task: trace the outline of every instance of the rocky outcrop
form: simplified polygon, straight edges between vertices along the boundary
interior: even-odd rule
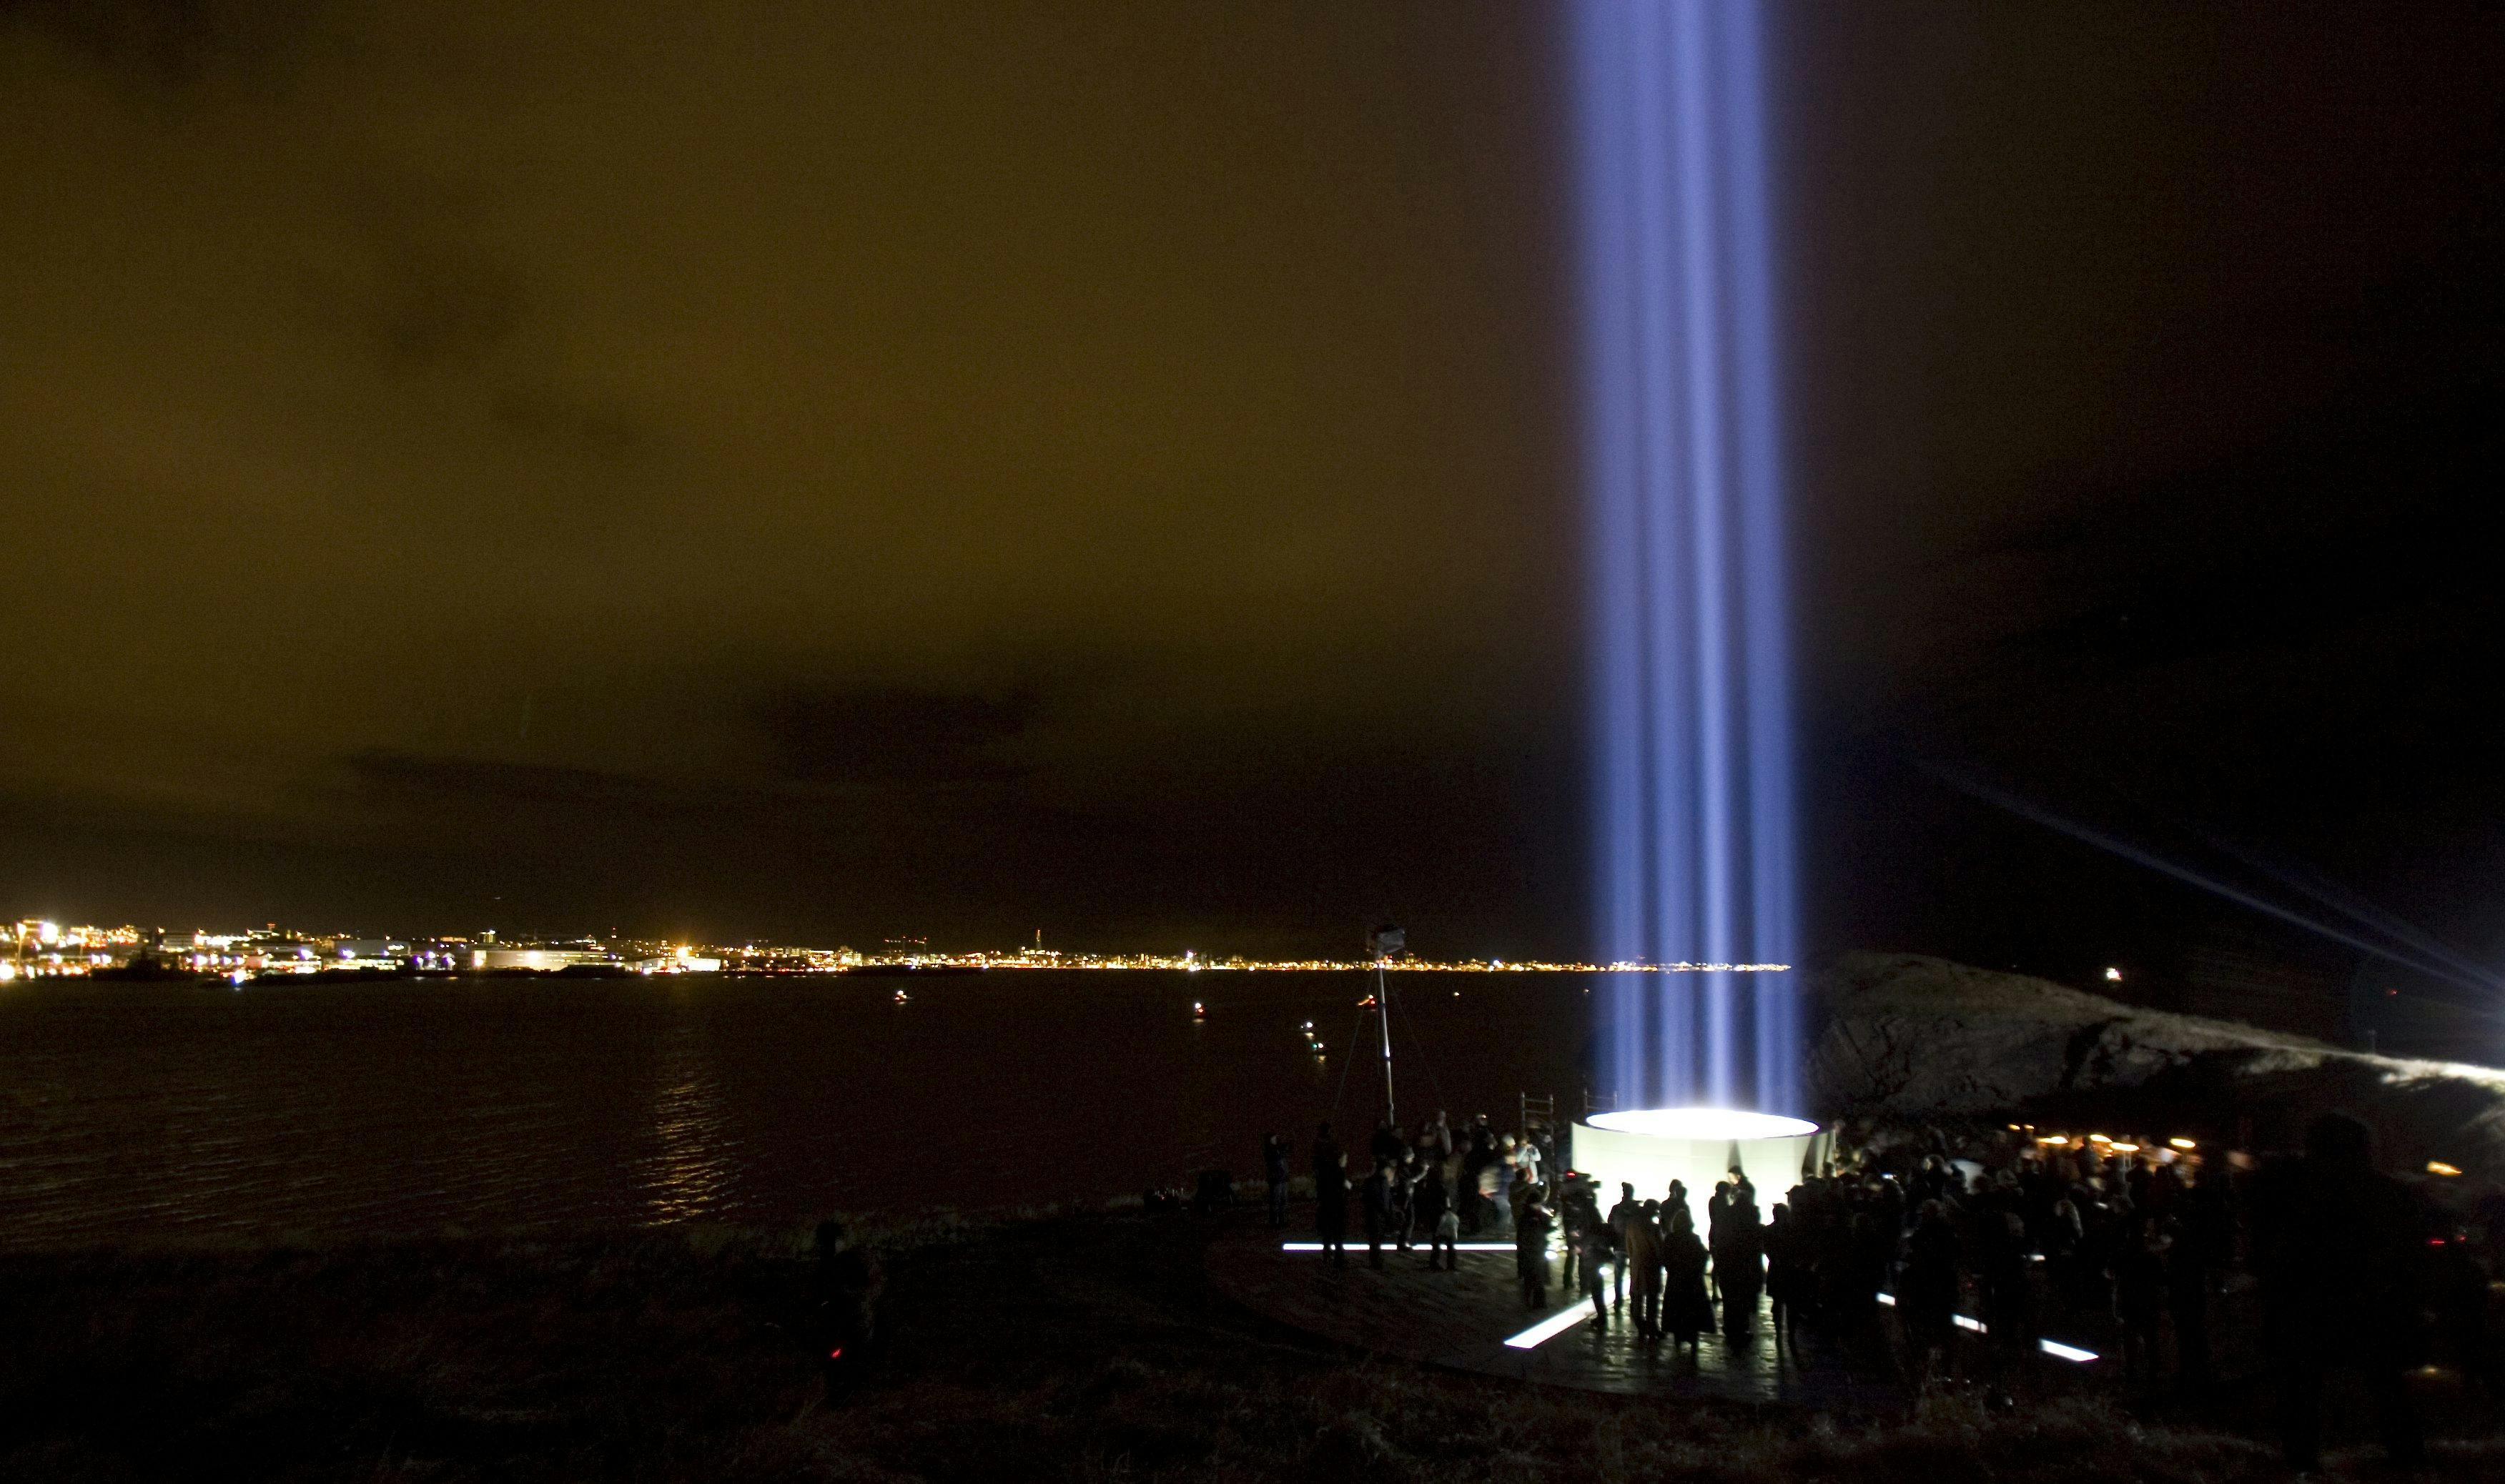
[[[1831,1115],[1995,1118],[2029,1113],[2084,1113],[2103,1109],[2143,1114],[2143,1129],[2196,1122],[2215,1137],[2239,1136],[2265,1147],[2290,1146],[2311,1115],[2337,1106],[2376,1124],[2391,1165],[2440,1159],[2492,1178],[2505,1178],[2505,1071],[2462,1064],[2376,1056],[2257,1027],[2141,1008],[2048,981],[1916,955],[1846,954],[1820,974],[1816,985],[1823,1019],[1810,1068],[1821,1107]]]

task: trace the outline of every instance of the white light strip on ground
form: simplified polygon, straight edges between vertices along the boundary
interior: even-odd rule
[[[1457,1242],[1452,1249],[1457,1252],[1498,1252],[1512,1253],[1517,1251],[1516,1245],[1509,1242]],[[1280,1251],[1290,1253],[1320,1253],[1325,1250],[1323,1244],[1317,1242],[1282,1242]],[[1366,1251],[1362,1241],[1342,1244],[1344,1251],[1358,1253]],[[1413,1253],[1429,1251],[1428,1244],[1415,1244],[1408,1250]],[[1387,1245],[1379,1250],[1387,1253],[1397,1252],[1396,1248]]]
[[[1506,1347],[1531,1350],[1591,1319],[1595,1313],[1588,1303],[1579,1302],[1504,1340]],[[2092,1362],[2101,1359],[2098,1353],[2049,1339],[2038,1339],[2040,1351],[2061,1360],[2080,1363]],[[1513,1243],[1467,1242],[1454,1245],[1457,1252],[1515,1252]],[[1282,1242],[1280,1251],[1290,1253],[1320,1253],[1325,1250],[1321,1242]],[[1979,1333],[1988,1333],[1988,1326],[1973,1317],[1955,1315],[1954,1321],[1958,1327]],[[1895,1307],[1895,1295],[1883,1291],[1875,1295],[1879,1304]]]
[[[1594,1317],[1597,1312],[1587,1299],[1574,1303],[1527,1329],[1505,1339],[1503,1343],[1506,1347],[1522,1350],[1534,1349]],[[1610,1265],[1603,1264],[1600,1268],[1604,1290],[1607,1287],[1612,1271]]]
[[[2098,1353],[2048,1339],[2038,1339],[2039,1347],[2044,1353],[2065,1360],[2082,1363],[2095,1361],[2100,1359]],[[1981,1321],[1962,1315],[1953,1316],[1958,1326],[1978,1332],[1989,1332],[1987,1327]],[[1883,1291],[1875,1295],[1881,1304],[1895,1307],[1894,1294]]]
[[[1505,1347],[1523,1350],[1533,1349],[1591,1319],[1595,1312],[1588,1302],[1577,1303],[1504,1340]]]

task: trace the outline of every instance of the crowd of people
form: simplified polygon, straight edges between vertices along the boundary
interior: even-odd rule
[[[1369,1140],[1367,1171],[1359,1178],[1329,1123],[1321,1124],[1309,1152],[1319,1234],[1333,1262],[1344,1262],[1353,1213],[1366,1242],[1369,1264],[1380,1268],[1387,1246],[1404,1252],[1424,1245],[1430,1266],[1455,1267],[1456,1244],[1463,1239],[1505,1239],[1544,1254],[1558,1216],[1554,1192],[1542,1175],[1557,1168],[1555,1138],[1545,1128],[1499,1135],[1484,1114],[1457,1131],[1441,1112],[1408,1135],[1382,1120]],[[1271,1222],[1285,1226],[1292,1151],[1285,1134],[1266,1138],[1263,1152]],[[1545,1260],[1535,1281],[1544,1300]],[[1535,1282],[1526,1259],[1526,1297]]]
[[[1622,1184],[1606,1206],[1592,1178],[1562,1168],[1549,1130],[1498,1134],[1483,1116],[1457,1130],[1440,1114],[1406,1133],[1383,1122],[1371,1134],[1361,1175],[1327,1123],[1309,1149],[1319,1233],[1332,1262],[1343,1262],[1354,1232],[1376,1268],[1392,1254],[1425,1248],[1428,1267],[1452,1270],[1460,1238],[1511,1239],[1525,1306],[1548,1308],[1555,1269],[1562,1293],[1594,1305],[1596,1328],[1628,1327],[1639,1343],[1697,1347],[1708,1334],[1746,1343],[1763,1318],[1779,1347],[1809,1331],[1830,1338],[1879,1337],[1882,1305],[1893,1306],[1905,1368],[1918,1379],[1963,1371],[1994,1385],[2035,1360],[2046,1327],[2118,1340],[2120,1371],[2135,1395],[2200,1400],[2214,1385],[2212,1327],[2230,1273],[2248,1273],[2257,1291],[2291,1459],[2302,1466],[2317,1452],[2322,1372],[2345,1365],[2364,1375],[2392,1456],[2413,1459],[2419,1445],[2400,1375],[2428,1356],[2431,1336],[2477,1386],[2496,1388],[2485,1325],[2491,1260],[2406,1185],[2375,1171],[2364,1125],[2336,1113],[2315,1122],[2303,1156],[2232,1160],[2161,1145],[2054,1142],[2015,1128],[2005,1137],[1958,1139],[1903,1129],[1844,1149],[1763,1210],[1749,1172],[1734,1169],[1703,1198],[1702,1223],[1682,1184],[1652,1193]],[[1277,1134],[1264,1147],[1272,1221],[1284,1225],[1291,1149]]]

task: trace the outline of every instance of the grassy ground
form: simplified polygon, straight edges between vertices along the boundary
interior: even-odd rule
[[[1816,1484],[2255,1480],[2284,1477],[2270,1447],[2234,1428],[2138,1424],[2099,1399],[2071,1396],[1995,1410],[1967,1396],[1935,1396],[1907,1416],[1840,1419],[1546,1391],[1330,1353],[1213,1299],[1198,1276],[1203,1233],[1188,1220],[1093,1215],[885,1232],[896,1343],[870,1385],[839,1407],[823,1404],[811,1360],[788,1327],[806,1283],[800,1234],[682,1230],[535,1239],[456,1237],[299,1250],[17,1256],[0,1260],[0,1478],[53,1481],[182,1478],[511,1480],[1281,1479],[1471,1480],[1771,1479]],[[2435,1476],[2461,1480],[2505,1478],[2505,1442],[2441,1443]],[[2370,1454],[2350,1451],[2334,1467],[2371,1472]]]

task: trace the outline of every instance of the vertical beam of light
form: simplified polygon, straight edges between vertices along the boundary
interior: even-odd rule
[[[1600,936],[1614,962],[1795,962],[1797,949],[1790,704],[1760,43],[1757,0],[1577,0],[1575,18],[1587,467],[1593,530]],[[1798,1100],[1796,1007],[1783,976],[1757,974],[1744,995],[1733,974],[1613,973],[1604,1002],[1605,1057],[1625,1106],[1698,1101],[1789,1113]]]
[[[1730,230],[1737,448],[1741,484],[1742,562],[1749,577],[1743,595],[1752,948],[1762,962],[1798,963],[1788,599],[1776,408],[1775,345],[1760,16],[1754,3],[1729,8],[1716,70],[1730,88]],[[1801,1104],[1799,1028],[1785,981],[1760,975],[1751,985],[1758,1098],[1767,1109],[1796,1110]]]
[[[1704,33],[1708,18],[1701,4],[1672,5],[1673,95],[1677,142],[1674,172],[1677,184],[1678,289],[1681,304],[1685,480],[1690,527],[1689,577],[1696,658],[1692,696],[1697,737],[1697,842],[1693,857],[1703,917],[1702,960],[1726,963],[1739,956],[1734,936],[1733,825],[1731,803],[1731,718],[1725,575],[1729,560],[1723,521],[1729,495],[1723,463],[1723,356],[1712,96]],[[1705,1083],[1712,1103],[1729,1107],[1736,1095],[1731,975],[1718,972],[1706,975]]]
[[[1639,356],[1635,325],[1621,319],[1594,326],[1590,341],[1592,400],[1586,455],[1597,509],[1593,531],[1594,624],[1600,655],[1601,809],[1598,835],[1606,961],[1628,962],[1644,956],[1648,887],[1643,755],[1646,645],[1641,631],[1617,617],[1641,611],[1643,598],[1642,553],[1630,534],[1641,528],[1639,454],[1633,442],[1602,432],[1631,426],[1636,416]],[[1624,192],[1583,191],[1585,238],[1619,248],[1589,254],[1590,293],[1612,302],[1629,302],[1636,292],[1629,267],[1637,231]],[[1618,1032],[1607,1043],[1612,1085],[1639,1100],[1648,1094],[1646,983],[1641,974],[1616,973],[1605,985],[1605,1013]],[[1583,112],[1581,153],[1588,159],[1625,157],[1633,112],[1625,77],[1611,72],[1590,80],[1611,95]]]
[[[1641,605],[1648,648],[1648,737],[1639,740],[1637,761],[1651,802],[1652,858],[1647,872],[1653,903],[1650,945],[1693,936],[1694,904],[1691,873],[1661,868],[1691,852],[1695,822],[1685,784],[1688,721],[1681,709],[1691,658],[1679,608],[1663,586],[1681,559],[1683,529],[1651,494],[1674,476],[1679,459],[1676,426],[1661,409],[1677,392],[1678,306],[1670,291],[1671,211],[1668,189],[1674,147],[1667,135],[1668,113],[1657,69],[1632,70],[1635,231],[1629,245],[1636,275],[1632,312],[1640,345],[1632,421],[1640,453],[1635,500],[1643,532]],[[1642,1102],[1686,1103],[1695,1093],[1693,1003],[1684,995],[1663,996],[1647,982],[1642,996],[1656,1007],[1658,1043],[1643,1056]],[[1657,53],[1662,45],[1657,12],[1640,5],[1629,13],[1631,40],[1639,52]]]

